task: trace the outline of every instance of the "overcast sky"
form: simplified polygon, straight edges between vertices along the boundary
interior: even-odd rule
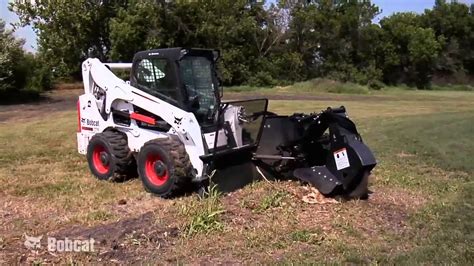
[[[421,13],[427,8],[431,8],[433,5],[435,0],[374,0],[372,1],[382,9],[382,14],[374,21],[377,22],[383,17],[391,14],[395,12],[399,12],[410,11],[414,12]],[[36,51],[36,36],[34,32],[31,27],[27,27],[19,29],[15,32],[15,35],[26,40],[24,48],[29,51]],[[9,11],[7,7],[9,0],[0,0],[0,18],[6,21],[7,24],[17,22],[18,18],[15,14]],[[474,0],[458,0],[461,2],[468,4],[474,3]]]

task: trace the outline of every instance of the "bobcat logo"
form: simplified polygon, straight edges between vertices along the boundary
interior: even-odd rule
[[[174,122],[176,125],[181,125],[182,121],[183,118],[180,118],[174,117],[175,121],[174,119]]]
[[[27,236],[26,234],[24,235],[26,240],[25,240],[24,244],[26,248],[35,250],[41,248],[41,244],[40,242],[43,236],[35,237]]]

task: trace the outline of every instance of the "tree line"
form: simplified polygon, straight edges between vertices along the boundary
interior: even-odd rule
[[[26,53],[22,47],[25,41],[15,38],[12,31],[7,29],[4,21],[0,20],[0,103],[9,103],[19,101],[23,101],[22,97],[33,99],[37,97],[42,89],[51,87],[52,76],[48,67],[34,55],[30,53]]]
[[[404,85],[427,89],[434,83],[470,83],[474,74],[474,7],[453,1],[436,0],[433,8],[421,14],[406,12],[393,14],[374,22],[381,10],[369,0],[281,0],[274,3],[252,0],[197,0],[193,1],[145,0],[39,0],[33,5],[28,2],[11,4],[10,8],[18,14],[21,22],[17,26],[31,24],[38,34],[38,49],[35,59],[41,62],[41,68],[55,71],[39,71],[41,75],[52,75],[52,79],[63,78],[80,79],[80,63],[93,51],[94,55],[104,61],[116,61],[129,62],[138,50],[178,46],[221,49],[219,68],[224,85],[234,85],[247,84],[257,86],[284,84],[321,77],[367,85],[377,90],[386,85]]]

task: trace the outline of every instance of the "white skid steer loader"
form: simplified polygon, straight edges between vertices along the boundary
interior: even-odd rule
[[[131,64],[115,63],[103,63],[92,57],[83,62],[82,71],[85,94],[79,96],[77,105],[78,117],[77,141],[79,153],[86,155],[91,173],[101,180],[118,180],[133,176],[137,171],[147,191],[163,197],[171,197],[193,182],[204,186],[212,172],[243,163],[250,164],[276,177],[297,178],[313,185],[325,195],[348,195],[363,198],[367,193],[367,177],[377,163],[371,151],[362,141],[353,122],[348,119],[344,107],[330,108],[319,113],[280,116],[267,111],[268,99],[226,102],[221,101],[222,95],[215,66],[220,53],[215,50],[174,48],[137,52]],[[110,69],[130,69],[130,81],[125,81],[117,77]]]

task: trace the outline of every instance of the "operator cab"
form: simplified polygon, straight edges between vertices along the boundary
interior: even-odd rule
[[[220,103],[219,83],[216,68],[216,62],[219,56],[218,50],[196,49],[174,48],[168,48],[166,49],[158,49],[139,52],[134,56],[130,80],[130,85],[189,112],[193,112],[202,126],[215,124],[216,117]]]

